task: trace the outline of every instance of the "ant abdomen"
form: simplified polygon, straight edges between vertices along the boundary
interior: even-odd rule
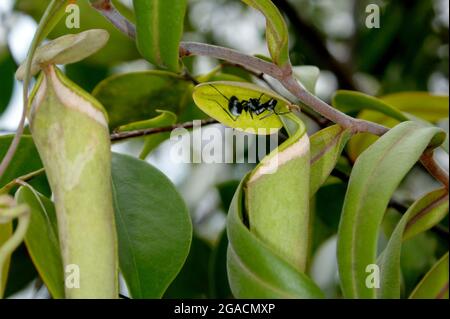
[[[228,108],[231,114],[235,116],[239,116],[242,112],[242,104],[236,96],[231,96],[228,103]]]

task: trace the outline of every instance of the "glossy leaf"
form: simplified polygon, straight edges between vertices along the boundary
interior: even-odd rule
[[[191,104],[193,104],[191,97],[192,91],[192,83],[173,73],[162,71],[144,71],[115,75],[108,78],[103,81],[94,89],[93,94],[104,106],[108,113],[110,128],[114,128],[134,122],[147,120],[158,115],[157,110],[165,110],[173,112],[183,120],[185,119],[180,115],[188,110]]]
[[[265,111],[259,115],[254,114],[250,114],[244,111],[238,116],[231,114],[228,107],[230,98],[234,96],[240,101],[247,100],[251,98],[258,99],[261,97],[260,103],[265,103],[271,99],[275,99],[277,103],[275,111],[278,113],[283,113],[287,112],[290,102],[285,99],[274,92],[249,83],[220,81],[218,82],[209,82],[198,85],[194,88],[193,98],[197,106],[205,113],[227,126],[243,131],[262,134],[272,134],[282,127],[282,123],[276,114],[269,115],[269,111]]]
[[[274,62],[281,67],[288,65],[289,63],[288,30],[282,15],[276,6],[269,0],[241,0],[245,3],[259,10],[266,18],[266,39],[269,51]]]
[[[400,261],[402,245],[402,241],[424,231],[425,231],[437,224],[448,212],[448,197],[447,190],[440,189],[427,194],[415,202],[402,217],[393,232],[385,249],[382,253],[378,262],[381,272],[381,285],[377,295],[381,298],[400,298],[400,286],[401,282],[400,265]],[[410,231],[406,232],[409,227]]]
[[[177,116],[173,112],[161,110],[157,110],[155,111],[161,114],[151,119],[132,123],[122,126],[121,126],[115,130],[119,132],[134,130],[155,128],[169,126],[175,124],[177,120]],[[157,134],[153,134],[144,138],[144,145],[139,157],[144,160],[152,150],[153,150],[165,140],[170,137],[170,132],[164,132]]]
[[[35,171],[41,169],[43,166],[36,148],[30,135],[23,135],[20,141],[18,149],[13,158],[8,168],[0,180],[0,188],[4,186],[14,179]],[[48,183],[44,174],[36,177],[30,181],[30,184],[43,194],[50,195],[50,189]],[[13,136],[11,135],[0,136],[0,158],[3,158],[12,140]]]
[[[418,160],[424,150],[430,145],[434,147],[442,143],[445,136],[442,131],[436,128],[424,127],[416,122],[403,122],[392,129],[360,155],[353,168],[344,204],[338,236],[338,262],[342,288],[345,298],[375,298],[377,289],[368,288],[365,281],[367,276],[366,269],[368,265],[376,263],[377,238],[381,222],[389,201],[396,188],[407,173]]]
[[[382,101],[403,112],[405,112],[430,122],[435,123],[441,119],[448,117],[449,107],[449,97],[445,96],[433,95],[426,92],[402,92],[400,93],[391,94],[379,97]]]
[[[208,243],[194,235],[192,241],[188,256],[181,270],[167,289],[164,294],[164,298],[177,299],[192,298],[205,298],[209,296],[208,286],[210,282],[209,275],[209,270],[208,268],[212,253],[212,249]]]
[[[90,92],[94,89],[97,84],[107,77],[109,73],[109,69],[107,67],[99,65],[86,63],[85,61],[81,61],[76,63],[67,65],[65,67],[65,74],[74,82],[81,86],[85,91]]]
[[[38,274],[33,264],[29,255],[26,247],[23,242],[14,252],[11,257],[8,277],[8,281],[4,293],[4,297],[7,298],[29,286],[31,282],[38,278]]]
[[[414,299],[449,299],[449,253],[447,252],[429,271],[411,294],[409,298]]]
[[[132,298],[160,298],[179,272],[183,265],[189,252],[192,234],[192,226],[188,212],[183,200],[173,185],[162,173],[146,162],[125,155],[113,154],[113,188],[119,244],[119,252],[120,266]]]
[[[31,221],[25,239],[26,246],[36,268],[40,276],[53,298],[64,298],[64,284],[63,267],[58,236],[56,215],[53,203],[47,198],[39,194],[27,187],[21,187],[16,193],[16,199],[18,203],[25,203],[30,207],[31,213]]]
[[[337,125],[333,125],[317,132],[310,137],[311,149],[311,166],[310,189],[310,196],[313,196],[328,177],[335,166],[345,145],[351,136],[351,132]]]
[[[435,123],[440,119],[448,117],[448,97],[444,96],[434,96],[424,92],[408,92],[391,94],[377,98],[366,95],[358,92],[341,90],[337,92],[333,99],[333,106],[345,112],[359,112],[358,118],[378,123],[388,127],[393,127],[401,121],[412,120],[424,123],[425,125],[429,121]],[[348,152],[351,158],[355,160],[361,152],[379,138],[368,133],[362,133],[352,137],[348,145]]]
[[[150,1],[144,0],[133,0],[136,18],[136,29],[137,33],[136,37],[138,49],[145,59],[154,64],[161,67],[166,67],[170,70],[176,72],[180,70],[179,55],[179,43],[183,34],[184,18],[187,5],[187,0],[154,0]]]
[[[110,39],[105,47],[97,53],[86,59],[87,63],[110,66],[125,61],[137,59],[139,55],[134,42],[122,33],[99,13],[90,6],[89,1],[77,1],[76,5],[78,5],[80,17],[80,28],[69,29],[66,25],[66,20],[70,18],[69,14],[63,12],[65,16],[55,27],[49,36],[50,40],[71,33],[77,33],[96,28],[105,29],[110,35]],[[43,0],[39,1],[31,0],[16,0],[15,9],[29,14],[37,21],[39,21],[50,0]],[[133,16],[131,10],[119,1],[113,0],[114,6],[127,18],[133,20]]]
[[[399,121],[404,121],[409,120],[407,116],[397,109],[379,99],[366,94],[354,91],[340,90],[335,93],[332,102],[333,106],[338,109],[345,113],[358,112],[362,110],[370,110],[377,111],[395,119]]]
[[[227,230],[229,241],[227,263],[228,273],[231,289],[235,298],[323,298],[322,292],[307,275],[301,272],[289,262],[282,258],[270,248],[260,239],[247,228],[243,221],[245,216],[243,210],[243,188],[247,178],[244,178],[236,192],[230,207],[227,224]]]
[[[445,189],[439,189],[424,196],[420,201],[425,201],[426,205],[423,209],[414,211],[411,215],[409,220],[405,227],[405,230],[403,235],[403,239],[406,240],[411,238],[422,232],[423,232],[433,227],[439,223],[445,216],[448,212],[449,207],[448,196],[448,191]]]

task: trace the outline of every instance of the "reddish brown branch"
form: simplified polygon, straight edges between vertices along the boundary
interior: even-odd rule
[[[171,131],[178,128],[182,128],[189,129],[194,127],[195,123],[193,122],[187,122],[185,123],[181,123],[165,127],[153,128],[135,130],[129,131],[112,133],[110,136],[112,142],[118,141],[130,138],[139,137]],[[199,121],[201,126],[206,125],[218,123],[215,119],[207,119],[205,120]]]

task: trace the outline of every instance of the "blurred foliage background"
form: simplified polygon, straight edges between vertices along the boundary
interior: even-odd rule
[[[285,16],[290,32],[291,60],[293,65],[316,65],[322,70],[315,93],[328,102],[336,89],[358,90],[373,95],[404,91],[425,91],[447,95],[449,84],[449,4],[447,0],[420,0],[398,1],[376,0],[272,0]],[[227,286],[225,265],[226,237],[223,232],[227,207],[239,179],[251,168],[251,164],[174,164],[167,160],[170,142],[166,141],[146,159],[159,168],[176,184],[189,206],[194,224],[196,236],[186,265],[167,293],[167,297],[231,297]],[[265,23],[263,16],[236,0],[190,0],[184,39],[231,47],[249,54],[268,54],[264,39]],[[14,80],[15,69],[24,58],[38,20],[49,0],[1,0],[0,5],[0,131],[4,134],[12,132],[18,123],[21,106],[21,84]],[[113,74],[153,68],[140,58],[133,41],[121,34],[88,5],[87,1],[79,0],[81,12],[81,28],[69,30],[61,23],[50,36],[55,37],[92,28],[105,28],[112,34],[109,44],[97,54],[82,62],[66,66],[65,71],[70,78],[89,92],[104,78]],[[335,237],[346,186],[342,179],[333,179],[319,191],[313,204],[315,210],[314,257],[310,271],[313,277],[331,298],[339,295],[335,257]],[[405,281],[405,293],[411,290],[419,279],[448,247],[448,239],[443,245],[442,234],[434,232],[424,234],[408,243],[403,250],[402,263]],[[7,296],[49,297],[27,255],[26,247],[22,247],[14,253]],[[390,210],[385,222],[385,232],[388,236],[399,217],[399,212],[417,196],[437,186],[421,168],[415,168],[397,193],[398,205]],[[185,61],[192,74],[198,75],[209,72],[218,62],[206,57],[192,57]],[[365,26],[366,6],[373,3],[381,7],[381,29],[369,29]],[[143,142],[138,140],[114,145],[113,150],[137,155]],[[115,1],[122,13],[132,20],[131,1]],[[448,130],[448,118],[440,124]],[[229,70],[237,75],[242,75],[239,70]],[[448,168],[448,158],[443,164]]]

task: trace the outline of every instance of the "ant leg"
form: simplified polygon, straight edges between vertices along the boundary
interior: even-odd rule
[[[223,110],[230,118],[231,119],[235,122],[237,121],[237,117],[235,118],[229,113],[230,112],[226,110],[220,103],[215,100],[208,99],[206,100],[212,101],[218,104]]]
[[[274,112],[273,110],[274,114],[278,115],[282,115],[287,114],[292,112],[293,111],[289,111],[278,113],[274,110]]]
[[[211,86],[213,88],[222,96],[228,101],[229,101],[229,98],[228,98],[214,86],[211,84],[208,85]]]
[[[288,111],[284,112],[277,112],[274,108],[273,111],[276,115],[282,115],[287,114],[292,112],[288,107]]]
[[[272,115],[276,114],[272,109],[272,112],[267,114],[259,119],[262,120],[266,118],[271,116]]]
[[[264,93],[263,93],[259,96],[258,100],[258,104],[259,103],[261,99],[264,95]]]
[[[249,114],[250,114],[251,118],[252,119],[253,119],[253,115],[252,111],[248,108],[248,103],[250,103],[246,100],[245,100],[243,101],[242,102],[242,106],[245,111]]]
[[[266,114],[266,115],[259,119],[262,120],[266,118],[272,116],[270,115],[275,115],[273,114],[280,116],[278,115],[282,115],[286,114],[291,113],[291,111],[283,112],[279,113],[274,110],[271,110],[271,113]]]

